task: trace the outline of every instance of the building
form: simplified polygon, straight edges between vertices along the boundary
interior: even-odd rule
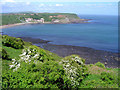
[[[35,14],[31,14],[29,15],[33,15]]]
[[[25,18],[25,21],[28,22],[37,22],[44,23],[44,18],[38,19],[29,18]]]
[[[34,21],[33,20],[33,18],[25,18],[25,21],[28,22]]]
[[[57,19],[53,19],[52,22],[57,23],[61,21]]]
[[[43,24],[44,22],[44,18],[42,18],[40,19]]]
[[[59,15],[56,17],[61,18],[66,17],[63,15]]]
[[[49,16],[49,18],[52,18],[54,16]]]

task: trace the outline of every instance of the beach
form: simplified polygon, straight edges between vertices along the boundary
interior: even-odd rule
[[[8,28],[11,27],[23,25],[30,24],[38,24],[34,22],[35,23],[32,22],[30,23],[18,23],[5,25],[0,26],[0,29]]]
[[[99,62],[103,62],[101,63],[105,64],[106,67],[112,68],[116,68],[118,67],[118,63],[120,63],[120,61],[118,59],[118,53],[116,53],[100,50],[96,50],[91,48],[85,47],[76,46],[66,45],[61,45],[49,44],[50,41],[46,41],[41,39],[35,39],[27,37],[19,37],[21,38],[25,41],[30,42],[34,43],[33,44],[38,46],[44,49],[52,52],[62,57],[64,57],[74,54],[78,55],[83,58],[85,59],[85,63],[88,64],[93,64]]]

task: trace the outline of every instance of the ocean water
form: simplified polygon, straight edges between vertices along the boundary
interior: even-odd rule
[[[39,38],[44,40],[48,40],[51,41],[50,43],[58,45],[70,45],[77,46],[88,47],[93,48],[97,50],[102,50],[114,52],[118,52],[118,17],[116,16],[111,16],[87,15],[79,15],[80,18],[89,19],[93,19],[89,21],[91,23],[77,24],[41,24],[25,25],[12,27],[3,29],[3,34],[5,34],[16,37],[26,37]]]

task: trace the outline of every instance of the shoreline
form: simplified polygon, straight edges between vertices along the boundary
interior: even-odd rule
[[[40,39],[36,39],[28,37],[18,37],[20,38],[24,40],[24,41],[31,42],[32,44],[44,49],[56,54],[61,57],[65,57],[73,54],[76,54],[85,59],[86,62],[84,63],[89,64],[94,64],[98,62],[100,62],[104,64],[105,64],[106,67],[113,68],[118,68],[118,63],[120,63],[119,59],[118,58],[118,53],[115,53],[107,51],[100,50],[96,50],[92,48],[86,47],[75,46],[67,45],[57,45],[48,43],[51,41],[48,41]]]
[[[0,26],[0,29],[8,28],[11,27],[23,25],[32,24],[37,24],[39,23],[35,23],[31,22],[33,23],[18,23],[5,25]]]
[[[86,19],[84,20],[80,20],[80,22],[70,22],[66,23],[60,22],[57,23],[53,22],[43,22],[45,23],[35,22],[23,23],[18,23],[5,25],[0,26],[0,29],[8,28],[11,27],[23,25],[32,24],[72,24],[85,23],[91,23],[87,21],[91,20],[93,19]]]

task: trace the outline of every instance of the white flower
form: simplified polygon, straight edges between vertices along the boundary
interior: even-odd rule
[[[27,63],[26,59],[25,62]]]
[[[13,73],[15,70],[16,72],[18,68],[16,67],[17,68],[13,69]]]
[[[26,53],[25,51],[22,55],[21,53],[21,56],[26,55]]]
[[[35,54],[34,58],[38,56],[39,56],[39,54]]]
[[[15,62],[12,62],[13,65]]]
[[[31,62],[31,60],[27,60],[30,62]]]
[[[28,52],[31,53],[31,51]]]
[[[69,65],[69,64],[65,66],[67,67],[71,66]]]
[[[28,49],[27,51],[29,52],[31,50]]]
[[[73,77],[70,78],[73,80]]]
[[[70,61],[62,60],[62,62],[65,62],[66,63]]]
[[[21,59],[24,59],[22,56]]]
[[[10,67],[10,69],[14,67],[16,65],[9,65]]]
[[[20,63],[16,66],[20,67]]]
[[[15,62],[17,60],[13,59],[11,60]]]
[[[14,64],[17,65],[17,62]]]

